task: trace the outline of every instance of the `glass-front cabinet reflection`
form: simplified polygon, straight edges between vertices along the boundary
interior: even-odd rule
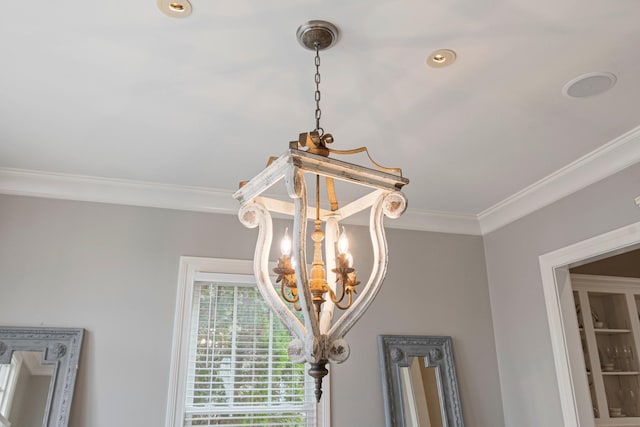
[[[586,373],[589,385],[596,425],[601,426],[640,426],[640,367],[637,356],[640,352],[640,280],[614,277],[581,275],[572,274],[571,279],[578,323],[585,360]]]

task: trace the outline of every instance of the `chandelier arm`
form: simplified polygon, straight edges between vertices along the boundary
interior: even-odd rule
[[[349,309],[353,302],[352,295],[352,294],[350,291],[348,294],[348,299],[346,305],[342,306],[337,302],[336,301],[336,306],[342,310],[344,310]],[[340,298],[340,302],[344,299],[344,295],[343,293],[341,300]]]
[[[281,285],[281,294],[284,300],[289,303],[293,304],[297,303],[298,299],[298,297],[296,296],[288,297],[287,293],[285,289],[285,285],[283,282]]]
[[[353,293],[345,291],[346,287],[343,286],[340,298],[336,298],[338,297],[332,291],[330,297],[331,297],[336,307],[343,311],[349,309],[352,304],[353,300],[352,298],[352,294]],[[345,297],[346,295],[347,297],[347,301],[345,305],[341,304]]]
[[[370,226],[370,232],[373,249],[374,261],[371,275],[364,289],[352,305],[340,318],[329,331],[329,342],[343,338],[364,313],[373,301],[380,289],[386,273],[388,264],[388,248],[383,223],[383,214],[396,219],[406,210],[406,198],[400,191],[383,193],[371,207]]]
[[[292,335],[303,341],[306,339],[307,334],[303,325],[281,300],[276,289],[273,285],[269,276],[269,250],[271,246],[273,233],[271,216],[266,208],[259,203],[249,201],[241,206],[238,216],[242,224],[249,228],[253,228],[258,227],[258,236],[254,256],[253,268],[258,289],[270,308],[277,316]]]
[[[343,285],[341,280],[341,289],[340,298],[337,297],[337,295],[334,290],[330,289],[329,290],[330,297],[331,299],[337,307],[343,310],[349,307],[344,307],[340,306],[340,304],[343,300],[345,296],[346,292],[346,286]]]
[[[311,363],[319,362],[321,356],[318,350],[318,344],[314,338],[320,336],[319,321],[313,306],[313,299],[309,287],[309,280],[307,272],[306,243],[307,193],[306,184],[303,171],[297,168],[292,168],[286,173],[284,181],[290,197],[294,199],[294,207],[295,213],[292,233],[293,239],[293,253],[297,254],[299,260],[295,267],[297,280],[299,304],[303,316],[306,335],[304,341],[307,360]]]

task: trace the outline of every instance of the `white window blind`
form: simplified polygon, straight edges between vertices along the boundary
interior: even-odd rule
[[[315,426],[316,408],[311,382],[306,374],[304,365],[291,363],[286,350],[292,337],[279,321],[271,312],[254,286],[223,281],[194,281],[187,364],[187,376],[185,384],[184,426],[295,426],[306,427]]]

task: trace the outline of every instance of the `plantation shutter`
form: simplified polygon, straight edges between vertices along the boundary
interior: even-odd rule
[[[304,372],[304,365],[291,363],[287,354],[287,348],[292,336],[273,315],[255,287],[235,284],[195,281],[194,290],[185,405],[185,426],[315,426],[315,405],[311,384]]]

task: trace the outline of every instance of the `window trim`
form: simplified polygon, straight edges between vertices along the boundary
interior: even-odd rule
[[[172,342],[166,420],[165,427],[182,427],[185,414],[184,402],[185,398],[189,343],[189,333],[191,326],[191,310],[193,303],[193,285],[197,274],[205,273],[239,275],[249,275],[253,278],[253,262],[247,260],[180,256],[180,257]],[[316,427],[330,427],[330,412],[329,408],[331,383],[329,374],[325,379],[325,390],[317,410]]]

